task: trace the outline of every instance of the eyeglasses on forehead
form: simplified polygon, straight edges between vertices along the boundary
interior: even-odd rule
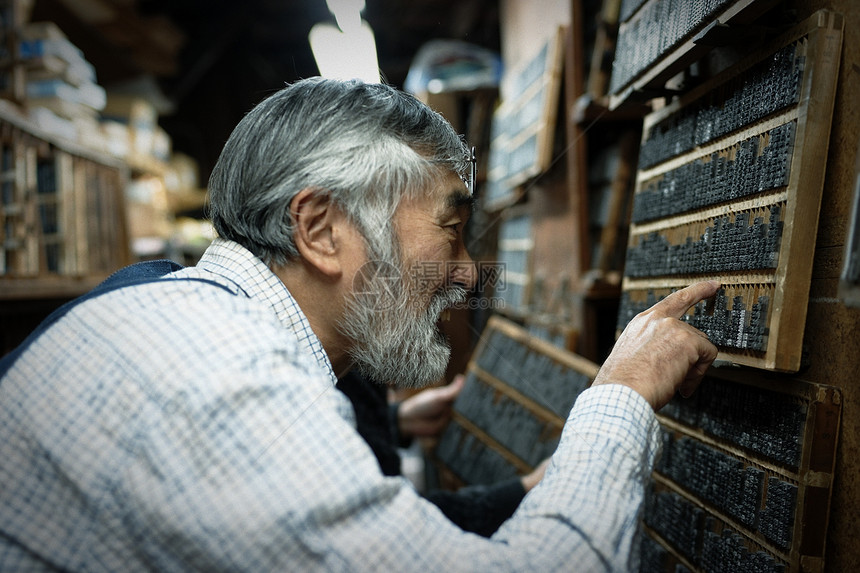
[[[470,152],[469,158],[470,168],[470,173],[468,179],[463,177],[464,182],[466,185],[470,195],[474,196],[477,171],[476,152],[476,148],[472,145]]]

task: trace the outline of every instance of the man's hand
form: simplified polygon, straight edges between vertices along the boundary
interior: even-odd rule
[[[444,428],[451,416],[452,404],[464,387],[465,379],[462,375],[456,375],[449,385],[425,389],[400,403],[397,412],[397,422],[399,431],[402,437],[406,438],[419,437],[432,437],[438,435]]]
[[[528,474],[522,476],[520,480],[525,492],[527,493],[537,485],[541,481],[550,462],[550,458],[546,458]]]
[[[656,411],[666,404],[678,389],[684,397],[691,395],[698,385],[707,369],[717,356],[717,349],[702,332],[679,319],[696,303],[715,294],[720,286],[715,280],[694,284],[673,293],[647,310],[634,317],[621,334],[608,358],[601,367],[593,385],[612,383],[626,385],[641,394]]]

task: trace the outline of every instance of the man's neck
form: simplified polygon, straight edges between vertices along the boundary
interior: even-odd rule
[[[272,270],[285,285],[301,310],[328,357],[335,375],[339,378],[353,367],[348,351],[348,342],[337,328],[337,322],[343,313],[342,302],[345,299],[338,283],[326,280],[302,262],[298,261]]]

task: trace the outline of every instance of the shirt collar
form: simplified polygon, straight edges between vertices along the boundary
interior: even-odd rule
[[[216,238],[206,250],[197,264],[197,268],[219,276],[231,283],[239,293],[268,305],[283,325],[294,333],[302,346],[314,356],[319,364],[329,375],[334,384],[337,380],[328,357],[304,314],[284,284],[265,263],[244,247],[233,241]]]

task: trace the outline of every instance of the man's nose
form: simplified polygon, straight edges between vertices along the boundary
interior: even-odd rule
[[[473,289],[477,283],[478,275],[476,265],[467,253],[466,258],[456,261],[452,266],[452,271],[450,277],[451,283],[462,287],[468,290]]]

